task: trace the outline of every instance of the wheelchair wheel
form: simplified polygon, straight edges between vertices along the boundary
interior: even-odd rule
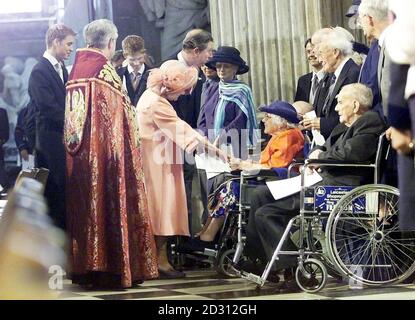
[[[375,286],[399,283],[411,275],[415,269],[415,232],[400,232],[398,223],[399,191],[395,188],[385,185],[366,185],[354,189],[339,200],[329,217],[326,230],[326,237],[330,258],[337,270],[352,281],[371,286]]]
[[[233,258],[235,253],[235,249],[226,249],[228,250],[221,251],[219,252],[216,265],[216,271],[219,273],[228,277],[235,277],[237,276],[235,268],[233,266]]]
[[[308,259],[303,262],[303,266],[299,265],[296,270],[295,276],[297,284],[304,292],[315,293],[323,289],[326,283],[327,279],[327,272],[326,268],[322,262],[316,259]]]

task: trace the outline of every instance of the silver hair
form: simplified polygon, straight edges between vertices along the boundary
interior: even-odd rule
[[[352,54],[353,50],[353,46],[349,36],[340,27],[337,27],[332,30],[332,32],[328,34],[328,36],[324,38],[324,44],[328,46],[333,49],[339,49],[343,56],[349,56]]]
[[[85,26],[83,30],[84,37],[87,47],[91,47],[101,49],[105,49],[107,46],[110,39],[114,39],[114,40],[118,38],[118,32],[117,28],[112,21],[105,19],[98,19],[100,20],[95,20]]]
[[[347,96],[351,97],[359,102],[362,107],[367,110],[372,108],[373,100],[373,94],[371,89],[365,85],[364,85],[360,83],[354,83],[345,86],[342,88],[341,93]]]
[[[312,36],[312,43],[313,45],[317,45],[324,41],[331,32],[333,30],[329,28],[324,28],[316,31]]]
[[[338,26],[332,29],[335,31],[342,32],[347,39],[351,42],[355,41],[355,38],[351,32],[350,32],[346,29],[342,27]]]
[[[362,0],[358,10],[359,11],[359,15],[368,15],[372,17],[378,21],[384,21],[388,20],[389,4],[387,0]]]
[[[279,116],[277,115],[271,114],[270,113],[271,117],[270,119],[275,126],[281,126],[285,127],[289,129],[296,128],[298,127],[298,125],[287,121],[286,119]]]

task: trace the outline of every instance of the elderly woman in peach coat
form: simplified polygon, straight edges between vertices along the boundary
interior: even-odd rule
[[[169,101],[176,101],[179,96],[190,92],[197,81],[198,71],[193,67],[189,67],[178,61],[170,60],[162,64],[159,69],[153,69],[149,76],[147,84],[148,89],[144,92],[137,105],[137,110],[141,142],[141,148],[150,219],[157,246],[159,272],[161,277],[170,278],[184,277],[183,273],[173,269],[168,260],[167,256],[166,243],[169,236],[178,235],[189,236],[188,213],[182,168],[183,160],[183,152],[190,154],[196,151],[208,151],[217,155],[226,161],[226,156],[205,138],[178,117]]]

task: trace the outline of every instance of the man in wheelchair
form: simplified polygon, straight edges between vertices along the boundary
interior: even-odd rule
[[[372,90],[361,84],[351,84],[343,87],[338,96],[338,103],[335,109],[340,117],[340,124],[334,129],[324,145],[315,147],[309,155],[308,159],[333,160],[351,163],[362,163],[374,160],[376,154],[378,137],[386,130],[386,124],[379,114],[371,110],[373,99]],[[300,197],[298,193],[279,200],[275,201],[267,186],[258,186],[252,195],[250,211],[246,233],[246,243],[244,249],[244,255],[250,259],[240,261],[236,268],[240,270],[258,274],[262,273],[266,264],[272,257],[276,247],[282,237],[288,223],[293,217],[298,215],[300,208]],[[329,185],[356,186],[368,183],[373,179],[373,172],[367,172],[361,168],[327,167],[317,168],[323,179],[320,185]],[[278,272],[285,269],[284,280],[292,280],[292,268],[297,267],[297,256],[281,255],[274,265],[274,270]],[[297,251],[298,249],[292,240],[288,237],[282,247],[282,251]]]

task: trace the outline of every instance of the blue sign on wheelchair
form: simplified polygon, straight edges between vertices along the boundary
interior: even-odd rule
[[[341,186],[320,186],[315,188],[314,193],[314,204],[315,210],[324,213],[330,213],[334,208],[338,201],[346,194],[353,189],[353,187]],[[364,199],[359,198],[352,202],[352,207],[348,209],[355,213],[365,211],[365,206]]]

